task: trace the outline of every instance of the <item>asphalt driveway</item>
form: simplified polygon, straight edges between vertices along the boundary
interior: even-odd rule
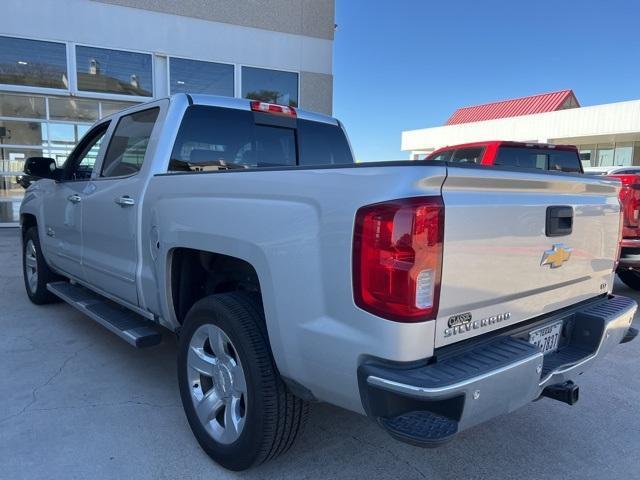
[[[622,346],[582,377],[579,403],[572,407],[546,399],[530,404],[523,409],[462,433],[454,442],[435,450],[425,450],[396,442],[366,418],[325,404],[315,405],[307,429],[292,450],[279,460],[242,474],[225,471],[212,462],[199,447],[191,433],[183,413],[176,384],[175,341],[167,336],[162,346],[138,351],[65,304],[37,307],[28,302],[21,279],[19,231],[0,228],[0,479],[200,478],[205,479],[243,478],[247,479],[384,478],[402,479],[477,478],[539,478],[586,479],[638,478],[640,442],[640,340]],[[619,284],[616,292],[640,299],[640,295]]]

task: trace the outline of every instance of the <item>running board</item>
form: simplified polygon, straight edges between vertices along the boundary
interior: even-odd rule
[[[47,283],[47,289],[66,302],[91,318],[133,346],[139,348],[158,345],[162,338],[161,334],[154,323],[133,312],[125,307],[119,305],[84,287],[64,281]]]

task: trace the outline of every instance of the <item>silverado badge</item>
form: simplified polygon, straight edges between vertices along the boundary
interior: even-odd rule
[[[572,252],[572,249],[564,246],[561,242],[553,245],[551,249],[544,252],[541,262],[541,266],[548,265],[552,268],[557,268],[562,266],[565,262],[569,260]]]

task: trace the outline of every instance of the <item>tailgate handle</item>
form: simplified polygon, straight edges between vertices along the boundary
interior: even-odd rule
[[[570,206],[548,206],[546,212],[546,236],[551,237],[568,235],[572,233],[573,219],[573,208]]]

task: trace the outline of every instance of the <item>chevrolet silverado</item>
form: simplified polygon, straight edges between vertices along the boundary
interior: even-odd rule
[[[287,452],[304,425],[310,402],[324,401],[368,416],[397,440],[431,448],[453,439],[458,432],[546,396],[572,405],[578,398],[577,377],[614,347],[635,337],[631,323],[637,307],[633,300],[611,294],[620,230],[619,183],[576,174],[435,162],[355,163],[342,125],[334,118],[289,107],[239,99],[182,94],[129,108],[95,123],[62,166],[43,157],[27,159],[24,173],[33,179],[21,205],[24,282],[29,299],[38,305],[62,299],[137,348],[158,344],[163,331],[178,335],[178,385],[188,423],[204,451],[227,469],[242,470]]]

